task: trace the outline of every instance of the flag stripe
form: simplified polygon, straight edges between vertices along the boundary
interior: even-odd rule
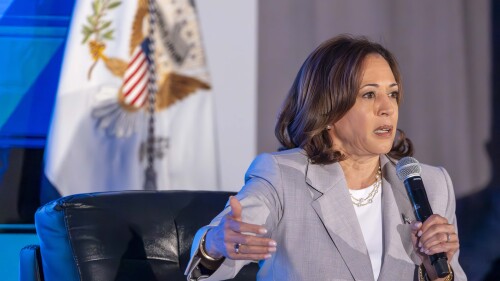
[[[136,47],[133,54],[124,76],[122,91],[124,98],[124,103],[132,106],[139,109],[143,104],[148,94],[147,88],[149,79],[150,79],[149,70],[150,65],[148,55],[148,39],[145,39],[141,44]]]
[[[134,72],[134,76],[131,76],[131,78],[129,82],[125,84],[123,88],[126,97],[133,89],[134,89],[141,80],[147,78],[147,73],[148,67],[147,69],[147,64],[144,64]]]
[[[141,95],[141,89],[145,86],[143,85],[147,85],[148,80],[146,79],[139,79],[132,89],[125,95],[125,102],[128,104],[132,104],[133,100],[139,95]],[[145,77],[147,72],[145,72],[144,75]]]
[[[124,80],[124,84],[127,84],[129,81],[135,74],[140,67],[144,64],[147,59],[145,55],[141,52],[140,53],[140,48],[137,54],[137,55],[129,65],[125,73]]]
[[[140,91],[140,94],[136,96],[136,97],[132,102],[133,105],[138,107],[142,106],[146,98],[146,95],[147,83],[144,83],[144,85]],[[143,101],[141,102],[137,102],[141,100]]]

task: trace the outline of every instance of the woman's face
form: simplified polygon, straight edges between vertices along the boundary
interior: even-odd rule
[[[390,66],[384,58],[377,54],[370,54],[364,59],[362,67],[362,78],[354,106],[340,120],[335,123],[329,131],[333,141],[334,148],[340,151],[350,157],[356,157],[371,156],[388,153],[391,149],[395,136],[398,118],[398,106],[397,99],[399,94],[398,87]]]

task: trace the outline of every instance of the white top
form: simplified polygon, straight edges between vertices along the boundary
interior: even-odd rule
[[[372,203],[359,207],[353,204],[363,235],[367,248],[371,262],[374,278],[374,280],[377,280],[380,273],[382,258],[383,247],[382,224],[382,207],[381,201],[382,185],[380,185],[378,192],[374,197]],[[368,187],[358,190],[348,190],[354,198],[366,198],[374,188],[374,184]]]

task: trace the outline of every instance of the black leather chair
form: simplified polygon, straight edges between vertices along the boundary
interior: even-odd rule
[[[39,208],[35,216],[35,224],[41,245],[31,245],[21,249],[20,260],[20,281],[40,280],[51,281],[102,281],[113,280],[156,281],[185,280],[184,271],[188,263],[192,240],[198,228],[207,224],[222,209],[232,193],[226,192],[194,191],[128,191],[81,194],[60,198]],[[255,263],[243,268],[234,280],[255,280],[258,268]]]

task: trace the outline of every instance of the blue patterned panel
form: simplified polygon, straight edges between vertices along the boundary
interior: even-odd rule
[[[55,99],[64,48],[68,32],[74,1],[47,0],[43,1],[25,0],[0,0],[0,146],[8,146],[39,147],[44,146]]]

